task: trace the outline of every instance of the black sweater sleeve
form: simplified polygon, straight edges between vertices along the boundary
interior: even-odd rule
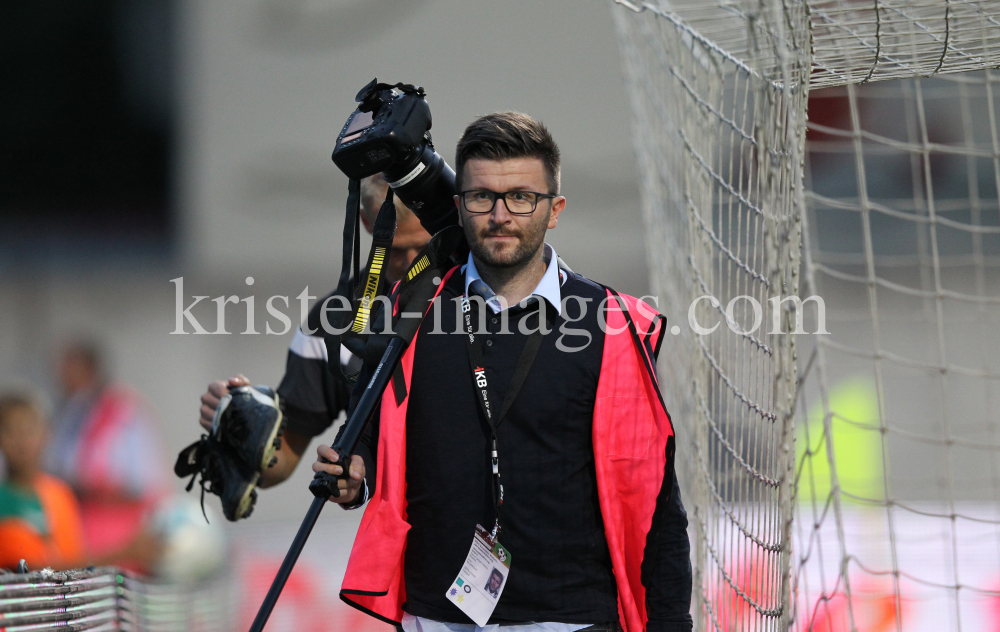
[[[336,290],[314,304],[301,328],[297,331],[287,354],[285,374],[277,389],[283,405],[289,432],[315,438],[325,432],[348,405],[351,395],[350,386],[339,371],[330,369],[327,363],[340,363],[341,359],[338,351],[331,357],[324,357],[319,350],[327,351],[324,336],[324,306],[339,294]]]
[[[679,485],[671,467],[666,472],[664,488],[671,490],[668,499],[662,490],[658,499],[652,528],[648,537],[642,571],[642,580],[646,590],[646,601],[648,617],[647,632],[689,632],[694,627],[690,611],[692,588],[692,569],[690,559],[690,544],[687,531],[687,516],[681,501]]]

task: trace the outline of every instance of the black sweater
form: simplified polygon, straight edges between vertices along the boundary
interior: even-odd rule
[[[544,621],[591,624],[617,620],[617,592],[598,502],[591,431],[597,383],[602,362],[604,334],[598,325],[597,307],[606,295],[602,287],[571,273],[561,288],[564,307],[561,316],[546,302],[541,303],[549,328],[532,368],[505,418],[497,426],[501,475],[504,486],[500,541],[512,554],[511,571],[502,596],[490,622],[504,624]],[[457,321],[455,299],[464,293],[464,275],[454,274],[442,291],[439,333],[434,333],[435,318],[426,318],[416,341],[407,415],[407,513],[410,526],[403,570],[408,597],[404,610],[416,616],[455,623],[471,621],[445,597],[468,552],[477,522],[490,530],[494,517],[488,445],[489,428],[476,400],[465,337]],[[690,630],[691,571],[686,517],[672,472],[664,472],[673,493],[661,495],[646,552],[655,551],[656,559],[647,559],[643,571],[650,630]],[[499,411],[527,336],[517,328],[522,319],[528,331],[539,326],[539,301],[526,307],[510,307],[506,334],[500,317],[487,310],[487,334],[476,338],[481,345],[494,409]],[[366,462],[368,490],[375,491],[377,428],[372,428],[357,450]]]

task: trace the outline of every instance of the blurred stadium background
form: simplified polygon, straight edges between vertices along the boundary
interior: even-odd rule
[[[630,110],[614,21],[607,2],[514,0],[468,3],[457,0],[259,0],[243,3],[183,0],[105,0],[82,6],[43,0],[0,6],[0,227],[0,386],[30,385],[54,397],[53,356],[61,341],[82,336],[104,343],[112,375],[141,390],[159,415],[166,462],[197,437],[197,401],[208,381],[242,372],[258,383],[277,384],[293,331],[268,336],[264,327],[283,328],[264,308],[270,296],[287,296],[290,321],[299,320],[299,294],[324,295],[337,278],[346,181],[329,160],[333,143],[359,88],[373,78],[424,85],[433,112],[435,145],[449,161],[462,128],[476,115],[507,108],[526,112],[547,123],[563,149],[563,186],[569,209],[550,241],[573,268],[631,294],[650,293],[649,271],[674,253],[647,249]],[[829,516],[829,487],[801,491],[794,560],[799,576],[798,630],[827,600],[837,613],[815,629],[911,629],[901,618],[937,629],[995,629],[1000,615],[999,468],[993,400],[997,342],[996,297],[996,189],[990,184],[995,156],[973,169],[961,158],[934,158],[933,183],[939,199],[956,199],[943,216],[965,223],[969,173],[982,173],[982,241],[942,234],[946,281],[980,298],[974,307],[949,313],[949,361],[982,370],[979,383],[943,391],[934,376],[900,370],[885,381],[881,404],[872,401],[872,362],[838,349],[872,350],[873,311],[867,286],[860,280],[864,229],[849,201],[857,174],[842,132],[852,130],[845,87],[812,93],[806,150],[812,256],[820,266],[816,290],[825,298],[834,344],[826,363],[829,394],[808,382],[799,403],[799,468],[805,444],[820,451],[804,433],[824,418],[835,420],[854,458],[836,465],[857,475],[840,490],[862,497],[895,494],[879,518],[847,502],[837,529]],[[388,630],[385,626],[341,604],[336,595],[360,512],[325,510],[268,629],[275,630]],[[264,491],[250,520],[222,526],[228,539],[234,629],[246,629],[309,502],[307,466],[277,491]],[[913,301],[879,290],[884,350],[929,364],[941,363],[926,301]],[[990,82],[979,75],[924,83],[932,139],[943,144],[988,143],[984,97],[975,96],[973,125],[949,109],[953,94]],[[875,214],[868,238],[884,279],[926,288],[926,271],[911,261],[919,231]],[[912,85],[897,83],[858,88],[857,128],[915,143],[899,113],[911,107]],[[730,609],[725,629],[777,629],[746,607],[768,583],[736,550],[737,584],[748,593],[735,597],[722,576],[705,581],[705,598]],[[227,306],[225,335],[176,335],[177,279],[183,277],[183,309],[197,296],[208,296],[191,312],[208,331],[216,330],[215,296],[255,297],[255,335],[246,335],[245,303]],[[909,154],[870,162],[873,198],[891,200],[916,198]],[[684,333],[666,340],[662,358],[684,357],[688,304],[658,304]],[[846,624],[840,579],[854,577],[859,621]],[[885,521],[898,500],[932,515],[897,517],[890,549]],[[674,407],[678,436],[693,436],[697,412]],[[903,438],[873,457],[880,419]],[[685,492],[697,475],[692,456],[678,453]],[[953,445],[942,424],[951,409],[965,444]],[[799,371],[806,369],[815,343],[804,335],[799,342]],[[982,278],[948,272],[970,256]],[[716,455],[711,474],[726,480],[728,468]],[[954,513],[976,517],[955,527]]]
[[[456,0],[260,0],[242,3],[182,0],[108,0],[79,4],[46,1],[6,3],[0,9],[0,70],[4,85],[0,102],[0,385],[30,385],[56,397],[52,366],[59,343],[80,335],[103,342],[112,375],[136,387],[152,403],[161,424],[165,462],[197,437],[198,399],[208,381],[242,372],[258,383],[277,384],[292,333],[265,335],[267,298],[287,295],[292,323],[298,321],[298,296],[307,286],[312,296],[326,294],[336,283],[347,180],[329,160],[335,137],[354,105],[354,94],[373,78],[424,85],[432,108],[434,144],[450,162],[461,130],[477,115],[503,109],[522,110],[546,122],[562,147],[568,211],[550,241],[573,268],[632,294],[648,292],[637,177],[615,31],[607,3],[569,0],[467,3]],[[336,594],[360,512],[325,511],[299,564],[300,583],[285,590],[299,620],[277,610],[271,629],[360,630],[371,620],[341,605]],[[310,500],[308,466],[276,492],[263,492],[251,520],[224,526],[236,550],[245,606],[254,611]],[[183,277],[186,308],[196,295],[256,297],[256,335],[244,335],[245,304],[227,306],[226,335],[173,335],[177,277]],[[210,331],[216,330],[215,305],[207,298],[191,312]]]

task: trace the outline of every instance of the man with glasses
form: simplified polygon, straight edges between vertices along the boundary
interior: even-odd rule
[[[559,193],[559,150],[546,128],[526,115],[508,112],[481,116],[466,129],[457,147],[457,207],[471,252],[465,266],[453,268],[441,281],[433,308],[401,361],[405,388],[394,380],[382,399],[377,445],[362,442],[351,463],[352,477],[334,503],[358,503],[363,476],[370,499],[356,539],[340,596],[350,604],[409,632],[474,632],[499,623],[503,632],[603,630],[690,630],[691,573],[685,515],[673,473],[673,428],[659,394],[654,366],[663,331],[662,320],[649,306],[591,281],[562,266],[544,235],[556,227],[567,202]],[[477,598],[487,572],[499,563],[510,569],[498,599]],[[341,475],[336,454],[324,444],[312,469]]]

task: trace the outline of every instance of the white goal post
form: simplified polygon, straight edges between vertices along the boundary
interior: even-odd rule
[[[678,470],[694,543],[696,629],[705,630],[978,630],[1000,619],[1000,306],[1000,149],[997,121],[1000,50],[1000,0],[751,0],[659,1],[615,0],[612,4],[631,105],[652,283],[663,311],[681,327],[658,365],[678,434]]]

